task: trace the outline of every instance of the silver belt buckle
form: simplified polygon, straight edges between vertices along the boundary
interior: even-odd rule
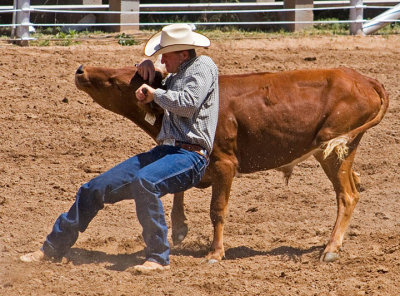
[[[164,145],[175,146],[175,139],[166,139],[162,141],[163,146]]]

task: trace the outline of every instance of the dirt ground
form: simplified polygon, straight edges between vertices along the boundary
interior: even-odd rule
[[[310,159],[297,166],[288,187],[280,172],[268,171],[242,176],[234,181],[225,230],[226,259],[212,265],[203,261],[212,238],[212,228],[209,216],[210,189],[193,189],[187,192],[185,205],[190,227],[188,236],[181,245],[172,247],[171,271],[150,276],[133,274],[130,268],[144,260],[143,243],[133,201],[126,201],[105,207],[81,236],[64,261],[60,263],[21,263],[18,259],[21,254],[38,249],[60,213],[68,210],[80,185],[132,155],[153,147],[153,141],[133,123],[98,106],[84,93],[77,90],[74,84],[74,73],[80,64],[113,67],[132,65],[142,59],[143,44],[129,47],[111,43],[92,42],[66,47],[58,46],[21,48],[4,43],[0,44],[0,158],[0,295],[353,295],[400,295],[400,117],[400,35],[363,37],[341,36],[289,37],[267,37],[263,39],[235,39],[213,40],[211,49],[200,51],[215,59],[222,74],[347,66],[379,80],[385,85],[391,100],[389,109],[383,121],[365,134],[356,157],[355,168],[361,175],[363,190],[344,241],[340,259],[333,263],[319,263],[319,257],[332,229],[336,215],[336,199],[331,185],[316,160]],[[171,196],[164,196],[163,200],[170,223]]]

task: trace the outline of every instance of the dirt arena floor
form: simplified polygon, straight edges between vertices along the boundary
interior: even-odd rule
[[[400,35],[362,37],[340,36],[290,37],[267,37],[263,39],[237,39],[213,40],[212,48],[199,52],[209,55],[216,61],[222,74],[347,66],[379,80],[385,85],[391,100],[389,110],[381,123],[367,132],[361,142],[354,166],[361,175],[363,190],[344,241],[340,259],[333,263],[319,263],[319,257],[331,232],[336,215],[336,199],[331,185],[316,160],[310,159],[297,166],[288,187],[279,171],[267,171],[242,176],[234,181],[225,230],[226,259],[211,265],[203,261],[212,238],[212,227],[209,218],[210,189],[187,191],[185,204],[190,227],[188,235],[182,244],[172,247],[171,271],[150,276],[133,274],[130,268],[144,260],[143,243],[133,201],[126,201],[105,207],[81,236],[64,261],[59,263],[21,263],[18,259],[21,254],[38,249],[60,213],[68,210],[80,185],[132,155],[152,147],[155,143],[133,123],[98,106],[84,93],[77,90],[74,84],[74,73],[80,64],[113,67],[132,65],[142,59],[143,44],[129,47],[110,43],[92,42],[66,47],[58,46],[21,48],[4,43],[0,44],[0,158],[0,295],[370,295],[400,295],[400,289],[400,45]],[[172,196],[164,196],[163,200],[169,224]]]

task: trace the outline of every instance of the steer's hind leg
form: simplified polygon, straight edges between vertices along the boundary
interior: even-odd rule
[[[337,216],[335,224],[328,243],[321,257],[321,261],[330,262],[339,258],[338,252],[342,244],[345,232],[349,224],[352,213],[359,199],[359,193],[357,189],[359,186],[359,180],[352,168],[357,146],[361,137],[360,136],[354,140],[347,155],[344,160],[339,160],[337,156],[334,152],[324,160],[322,153],[315,154],[316,159],[320,162],[326,174],[332,183],[337,196]]]
[[[182,242],[186,236],[188,231],[188,226],[186,221],[187,221],[184,211],[184,192],[180,192],[174,194],[173,204],[171,213],[171,217],[172,235],[173,244],[176,245]]]
[[[224,161],[217,161],[213,164],[213,168],[212,198],[210,208],[210,216],[214,229],[214,235],[210,250],[206,258],[210,262],[221,260],[225,254],[223,243],[223,232],[225,219],[232,182],[235,174],[236,166],[231,162],[226,160]]]

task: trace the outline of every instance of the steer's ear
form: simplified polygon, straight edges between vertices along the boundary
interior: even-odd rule
[[[153,88],[161,88],[162,86],[162,82],[165,77],[162,72],[161,72],[156,69],[154,81],[151,85]]]
[[[161,75],[163,79],[169,74],[166,70],[165,66],[163,65],[155,65],[155,69],[157,73],[158,71]]]
[[[129,85],[131,87],[135,90],[141,86],[142,84],[147,83],[140,75],[136,72],[131,79]]]

